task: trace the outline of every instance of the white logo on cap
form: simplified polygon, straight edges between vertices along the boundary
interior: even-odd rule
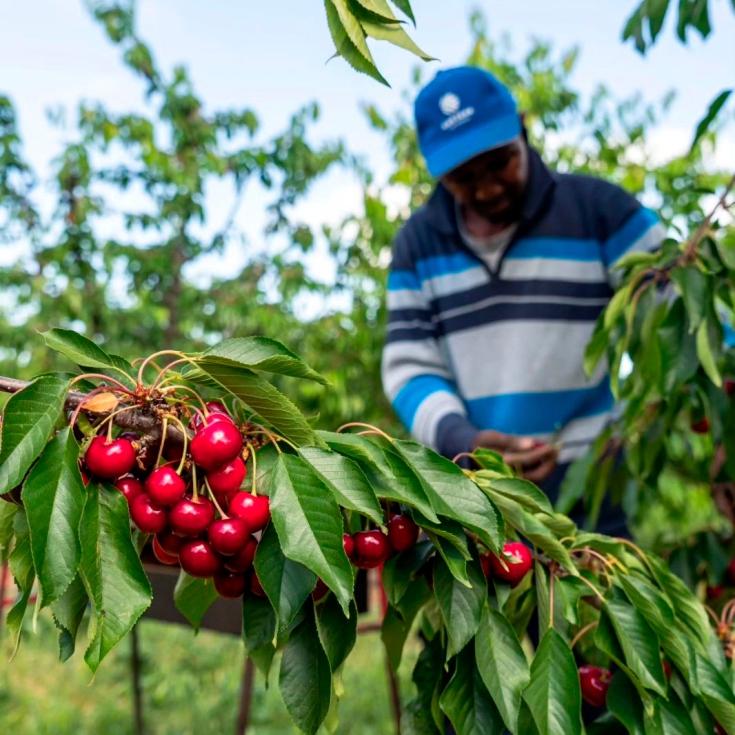
[[[452,93],[448,93],[441,97],[439,102],[439,106],[442,112],[446,115],[451,115],[459,110],[461,102],[458,96]]]

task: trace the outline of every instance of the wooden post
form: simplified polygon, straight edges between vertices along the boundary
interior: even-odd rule
[[[243,679],[242,683],[240,708],[235,735],[246,735],[249,724],[252,695],[255,673],[255,668],[253,662],[246,654]]]

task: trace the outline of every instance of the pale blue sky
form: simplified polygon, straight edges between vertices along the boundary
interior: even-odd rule
[[[387,159],[382,140],[369,130],[358,108],[360,101],[373,101],[386,110],[403,104],[401,93],[416,61],[406,53],[381,44],[374,46],[376,59],[394,88],[387,89],[351,70],[340,58],[325,64],[332,51],[321,1],[277,0],[268,3],[243,0],[138,0],[138,25],[142,36],[153,46],[160,65],[167,69],[180,61],[189,66],[200,94],[211,107],[252,106],[260,114],[264,136],[280,130],[297,106],[317,98],[324,114],[315,131],[318,137],[345,137],[351,149],[368,156],[378,171],[386,172]],[[655,142],[664,153],[685,147],[694,126],[714,93],[735,82],[735,18],[728,0],[713,0],[715,34],[704,44],[694,37],[687,48],[674,41],[670,18],[661,43],[645,58],[620,43],[620,31],[634,0],[494,0],[415,0],[413,4],[419,22],[414,37],[425,50],[442,60],[429,66],[436,69],[461,62],[469,47],[468,16],[472,8],[484,9],[492,34],[508,33],[516,46],[523,48],[531,36],[551,40],[559,51],[579,43],[583,51],[574,82],[582,91],[590,91],[597,82],[605,82],[619,96],[641,91],[646,99],[656,100],[673,87],[679,91],[678,100]],[[27,154],[40,169],[58,149],[59,135],[46,121],[45,109],[59,104],[72,109],[80,99],[98,99],[117,111],[142,107],[141,83],[121,67],[118,50],[108,43],[84,9],[83,0],[0,1],[0,92],[8,93],[17,105]],[[336,174],[320,184],[301,213],[313,223],[334,221],[359,205],[359,191],[350,179]],[[257,239],[265,199],[255,191],[246,201],[240,221],[253,239]],[[735,144],[723,148],[735,160]],[[218,197],[213,197],[214,212],[219,209]]]

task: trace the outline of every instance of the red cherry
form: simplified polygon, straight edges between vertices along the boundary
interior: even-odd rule
[[[234,495],[240,488],[247,473],[247,468],[245,462],[238,456],[230,462],[216,470],[207,474],[206,477],[209,486],[214,493],[229,496]]]
[[[483,572],[488,581],[492,575],[492,563],[489,554],[482,554],[480,557]]]
[[[727,396],[732,396],[735,392],[735,379],[729,378],[724,381],[724,388]]]
[[[410,517],[401,515],[394,515],[388,523],[388,540],[392,548],[396,551],[400,552],[412,548],[416,544],[419,534],[419,527]]]
[[[343,536],[343,545],[345,553],[350,560],[353,558],[354,554],[355,547],[353,537],[349,534],[345,533]]]
[[[209,542],[213,549],[218,553],[225,556],[231,556],[236,554],[244,548],[250,537],[250,532],[248,526],[242,519],[235,517],[236,518],[223,519],[215,521],[210,525],[207,533]]]
[[[215,401],[210,401],[205,404],[209,412],[206,422],[202,418],[200,413],[195,413],[190,420],[190,427],[196,431],[206,423],[212,423],[223,419],[232,421],[226,408],[222,403]]]
[[[147,495],[141,494],[134,498],[129,506],[130,514],[131,518],[134,523],[142,532],[150,534],[156,534],[165,530],[168,524],[167,515],[167,510],[163,508],[155,506]]]
[[[165,531],[156,535],[156,539],[159,545],[164,551],[170,555],[177,556],[179,555],[181,547],[184,542],[182,538],[174,534],[170,531]]]
[[[726,572],[726,577],[728,581],[731,586],[735,586],[735,559],[731,559],[728,565]]]
[[[240,432],[232,423],[219,421],[215,423],[210,423],[197,432],[190,444],[190,454],[195,463],[201,467],[207,472],[213,471],[234,460],[240,453],[243,447],[243,441]]]
[[[180,463],[184,453],[184,449],[183,444],[166,441],[162,452],[164,459],[169,462],[177,464]]]
[[[80,469],[80,473],[84,487],[88,487],[90,480],[89,476],[85,473],[83,469]]]
[[[661,663],[663,663],[663,668],[666,679],[669,680],[672,672],[671,667],[668,661],[665,660]]]
[[[136,478],[131,476],[118,479],[114,484],[117,489],[121,491],[129,503],[136,497],[144,492],[143,484]]]
[[[504,544],[503,552],[505,557],[504,561],[506,565],[505,568],[499,558],[492,554],[489,554],[493,575],[502,581],[509,582],[513,587],[521,581],[521,580],[531,568],[533,563],[533,558],[529,549],[523,544],[519,542],[508,542]]]
[[[160,544],[157,537],[154,536],[152,544],[153,552],[158,561],[166,565],[178,565],[179,561],[179,557],[176,555],[170,554],[163,549]]]
[[[115,439],[108,443],[107,438],[103,436],[97,436],[92,440],[85,454],[85,463],[90,472],[95,476],[102,479],[113,480],[128,474],[134,468],[136,457],[136,452],[131,442],[125,439]]]
[[[169,524],[174,534],[184,538],[194,538],[204,533],[215,519],[215,507],[209,499],[199,496],[196,501],[191,497],[184,498],[176,503],[171,509],[169,515]]]
[[[354,547],[354,557],[353,561],[355,565],[362,569],[370,569],[378,566],[387,559],[390,552],[390,546],[388,542],[388,537],[379,530],[374,530],[370,531],[361,531],[353,534]]]
[[[235,494],[230,498],[229,512],[245,521],[251,532],[256,532],[265,528],[271,517],[268,496],[260,495],[255,496],[248,492],[243,491]]]
[[[163,466],[154,470],[147,479],[145,485],[145,489],[150,498],[156,505],[163,506],[172,506],[183,497],[186,491],[186,483],[176,471],[171,466]]]
[[[252,566],[257,547],[257,541],[252,537],[250,537],[243,549],[235,555],[224,559],[225,568],[230,571],[243,573],[249,570]]]
[[[315,601],[319,601],[324,598],[329,591],[329,589],[325,582],[321,579],[318,579],[315,587],[312,592],[312,596]]]
[[[585,701],[592,706],[600,708],[605,707],[607,695],[612,677],[611,672],[607,669],[595,666],[585,665],[579,668],[579,674],[582,696]]]
[[[706,417],[704,417],[691,424],[692,431],[698,434],[707,434],[710,429],[710,420]]]
[[[221,597],[229,599],[235,599],[241,597],[244,593],[247,587],[247,579],[246,575],[224,571],[220,571],[214,575],[214,585],[216,590]]]
[[[257,596],[265,598],[266,594],[255,571],[253,571],[250,581],[250,591]]]
[[[193,540],[184,543],[181,548],[179,558],[180,563],[185,572],[194,577],[203,578],[208,578],[212,577],[221,569],[222,561],[207,542],[200,540]]]
[[[707,586],[706,591],[706,596],[708,600],[714,601],[718,599],[723,595],[724,591],[723,586],[719,585],[713,586]]]

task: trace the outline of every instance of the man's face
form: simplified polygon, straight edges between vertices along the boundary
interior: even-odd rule
[[[483,153],[458,167],[441,178],[443,184],[462,207],[470,208],[490,222],[512,224],[518,220],[525,195],[528,178],[527,155],[525,140],[518,140],[508,145]]]

